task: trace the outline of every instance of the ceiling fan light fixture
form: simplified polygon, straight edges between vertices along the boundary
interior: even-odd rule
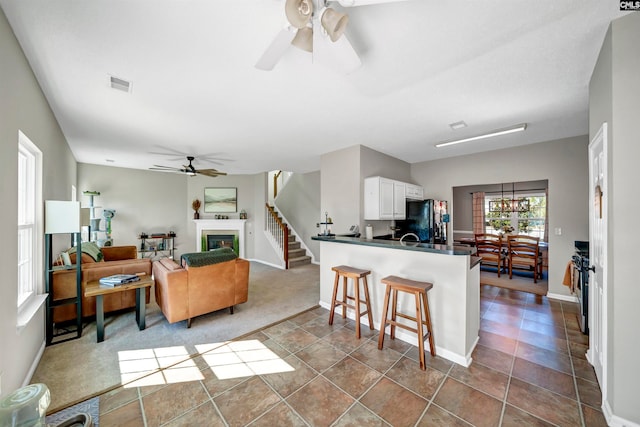
[[[285,13],[290,24],[299,29],[305,28],[307,24],[311,19],[313,12],[313,5],[312,0],[287,0],[285,6]]]
[[[329,36],[332,42],[336,42],[342,35],[346,29],[349,20],[348,15],[338,12],[331,8],[324,8],[321,12],[320,21],[322,26]]]
[[[296,34],[291,43],[294,46],[302,50],[309,52],[313,52],[313,29],[307,26],[298,30]]]

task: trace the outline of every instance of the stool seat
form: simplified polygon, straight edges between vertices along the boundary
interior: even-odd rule
[[[337,272],[341,275],[351,278],[362,278],[371,273],[371,271],[369,270],[360,269],[344,265],[339,265],[341,266],[336,266],[332,267],[332,271]]]
[[[391,339],[395,339],[395,328],[398,327],[417,333],[420,363],[420,368],[426,371],[426,362],[424,350],[424,342],[428,337],[430,348],[430,352],[432,356],[436,357],[427,293],[433,287],[432,283],[408,279],[395,276],[387,276],[380,281],[386,285],[386,289],[378,345],[379,350],[383,349],[385,331],[386,325],[391,325],[391,331],[390,335]],[[415,303],[416,313],[415,317],[397,311],[397,300],[398,292],[402,292],[413,294],[415,298]],[[397,322],[397,316],[417,323],[415,328],[403,323]],[[392,298],[392,309],[391,318],[388,317],[389,299]],[[423,325],[426,326],[427,332],[423,333]]]
[[[333,266],[332,271],[336,272],[335,276],[329,320],[329,325],[333,324],[336,305],[342,305],[342,317],[346,319],[346,308],[350,308],[355,310],[356,334],[357,339],[361,337],[360,326],[360,317],[367,314],[370,329],[373,330],[373,322],[368,289],[367,276],[372,272],[369,270],[360,269],[345,265]],[[343,284],[342,301],[337,298],[338,289],[341,276],[343,279]],[[353,281],[354,295],[348,295],[347,289],[349,277]],[[364,301],[361,301],[360,294],[360,278],[363,282]],[[361,312],[361,304],[366,305],[366,310]],[[348,301],[354,301],[354,304],[349,304]]]
[[[403,278],[396,276],[388,276],[381,280],[382,283],[388,284],[392,284],[395,289],[406,292],[415,292],[416,289],[418,289],[425,292],[429,290],[433,287],[433,284],[428,282],[424,282]]]

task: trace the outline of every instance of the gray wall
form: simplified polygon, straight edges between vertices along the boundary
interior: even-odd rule
[[[44,344],[44,307],[40,310],[19,334],[16,328],[17,303],[17,164],[18,130],[22,131],[43,152],[43,200],[70,200],[71,186],[75,184],[76,170],[75,160],[23,53],[6,19],[4,12],[0,9],[0,80],[0,184],[3,207],[0,211],[0,233],[3,237],[3,252],[0,258],[0,269],[3,273],[0,277],[0,366],[2,389],[0,395],[4,396],[21,387],[28,381],[35,366],[31,366]]]
[[[139,245],[138,235],[143,231],[147,233],[176,231],[176,257],[181,254],[198,250],[196,246],[195,227],[191,205],[192,201],[197,198],[203,201],[205,187],[236,187],[238,200],[237,212],[225,214],[231,218],[238,218],[240,210],[245,209],[249,218],[245,225],[245,258],[255,259],[272,264],[279,264],[278,256],[266,239],[264,232],[264,224],[266,188],[266,174],[221,176],[214,178],[202,176],[189,177],[185,175],[87,164],[80,164],[78,170],[78,200],[82,201],[82,206],[88,206],[88,197],[81,195],[84,190],[100,191],[101,195],[95,198],[94,205],[117,210],[112,222],[112,236],[115,245]],[[200,208],[200,219],[214,218],[216,213],[206,213]],[[101,209],[97,209],[95,214],[102,215]]]
[[[629,242],[630,231],[635,230],[640,204],[637,194],[639,148],[638,143],[638,118],[640,114],[640,56],[637,43],[640,38],[640,14],[632,13],[612,22],[602,47],[590,84],[590,138],[594,137],[603,122],[609,123],[608,142],[608,171],[609,175],[608,192],[608,232],[607,275],[608,289],[607,298],[608,319],[606,333],[608,338],[607,357],[608,381],[606,402],[615,416],[640,424],[640,410],[637,403],[637,386],[640,380],[637,368],[637,356],[640,351],[637,328],[640,323],[640,310],[636,309],[640,297],[640,288],[634,266],[637,260]]]
[[[360,146],[354,146],[321,155],[321,205],[318,214],[318,221],[323,220],[326,211],[333,221],[332,229],[333,233],[346,233],[351,225],[360,223],[362,217],[360,207],[361,192],[360,171]]]
[[[548,180],[549,186],[548,208],[550,231],[557,227],[562,227],[562,235],[549,234],[549,293],[569,296],[569,289],[562,282],[566,266],[574,250],[574,240],[588,240],[588,170],[587,155],[588,137],[582,136],[518,147],[434,161],[411,164],[411,174],[414,181],[425,188],[425,197],[444,200],[453,200],[453,187],[506,182]],[[456,208],[454,204],[451,208],[451,216],[456,217]]]
[[[338,234],[348,232],[350,226],[356,224],[360,226],[361,233],[364,234],[364,228],[368,223],[374,227],[374,235],[389,234],[390,221],[363,221],[364,203],[364,178],[375,176],[380,176],[405,182],[413,183],[410,173],[410,165],[406,162],[361,145],[356,145],[351,147],[322,155],[321,160],[321,215],[328,211],[333,220],[333,232]]]
[[[294,173],[288,179],[285,186],[279,191],[275,204],[278,210],[286,219],[312,253],[315,260],[318,260],[320,255],[319,246],[319,242],[311,240],[311,237],[319,233],[320,229],[316,227],[316,223],[322,221],[319,215],[320,209],[320,188],[321,182],[319,170],[311,173],[302,174]]]
[[[102,207],[95,210],[96,217],[102,218],[102,208],[116,209],[116,213],[112,220],[112,237],[114,245],[139,245],[138,235],[142,232],[148,233],[176,231],[175,243],[178,254],[192,251],[193,241],[188,239],[187,216],[190,203],[187,199],[186,185],[188,177],[183,175],[79,163],[78,168],[78,197],[83,207],[89,206],[89,197],[82,195],[83,191],[100,191],[100,196],[94,196],[94,205]],[[104,220],[101,220],[101,229],[105,227]],[[102,233],[99,238],[105,237]]]

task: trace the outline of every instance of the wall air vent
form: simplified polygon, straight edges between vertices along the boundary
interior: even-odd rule
[[[131,92],[131,89],[132,83],[126,80],[113,76],[109,76],[110,78],[110,87],[114,89],[126,92]]]

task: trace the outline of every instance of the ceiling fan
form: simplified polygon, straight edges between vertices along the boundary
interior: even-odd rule
[[[187,160],[189,161],[189,165],[183,165],[183,168],[178,168],[166,166],[159,165],[155,165],[149,170],[153,170],[169,172],[184,173],[188,175],[193,176],[199,174],[211,177],[215,177],[219,176],[228,175],[224,172],[221,172],[215,169],[197,169],[191,164],[196,158],[192,156],[186,156]]]
[[[279,32],[255,65],[256,68],[267,71],[272,70],[291,45],[311,53],[314,61],[327,63],[338,71],[347,74],[359,68],[362,64],[358,55],[344,33],[349,20],[348,15],[329,7],[329,3],[337,3],[344,8],[402,1],[407,0],[286,0],[285,7],[285,13],[289,24]]]

